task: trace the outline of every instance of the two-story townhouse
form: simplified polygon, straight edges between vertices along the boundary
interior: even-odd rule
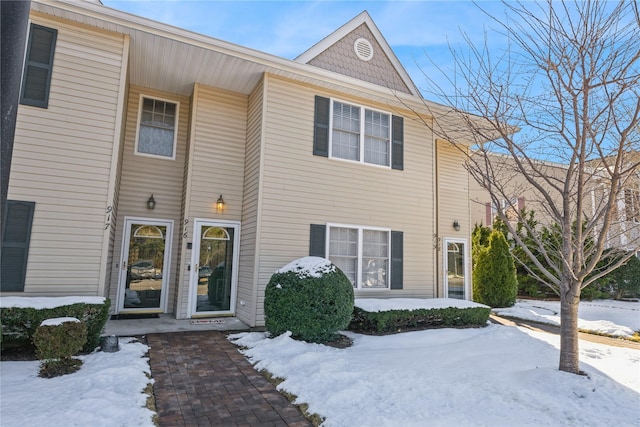
[[[475,179],[471,179],[470,186],[471,212],[471,223],[491,226],[497,215],[499,210],[504,211],[507,217],[517,221],[517,212],[523,209],[534,212],[536,221],[547,226],[552,222],[553,214],[548,211],[548,204],[540,195],[539,191],[524,177],[514,159],[509,155],[497,153],[487,153],[486,155],[493,168],[495,186],[496,200],[492,199],[488,191],[479,184]],[[551,188],[545,180],[547,179],[554,184],[562,183],[566,175],[566,165],[559,163],[532,159],[536,170],[531,169],[529,174],[536,182],[544,188],[555,203],[560,205],[560,194]],[[476,154],[474,159],[481,159],[482,154]]]
[[[95,2],[32,0],[28,42],[9,187],[7,221],[3,228],[2,295],[43,296],[88,295],[109,296],[113,314],[170,313],[179,318],[234,316],[251,326],[264,324],[263,291],[272,273],[295,258],[309,255],[324,256],[340,267],[352,281],[357,297],[445,297],[470,298],[470,243],[469,182],[460,151],[437,139],[424,123],[435,119],[427,112],[442,109],[424,99],[368,14],[362,13],[292,61],[112,9]]]
[[[491,226],[497,214],[498,209],[502,209],[507,215],[517,221],[517,217],[514,211],[524,209],[534,212],[536,221],[543,225],[548,226],[556,222],[546,203],[515,165],[512,157],[490,152],[489,158],[497,175],[496,179],[503,191],[497,193],[497,201],[492,199],[488,191],[474,180],[470,181],[471,215],[471,223]],[[609,231],[606,238],[606,247],[621,249],[627,251],[637,251],[640,246],[640,170],[633,167],[638,164],[640,153],[632,152],[626,156],[628,164],[620,170],[630,170],[630,172],[622,184],[622,188],[616,199],[616,203]],[[608,157],[604,160],[594,160],[587,162],[587,174],[589,178],[585,183],[584,196],[584,214],[591,218],[600,211],[610,194],[610,178],[605,170],[607,166],[613,166],[616,158]],[[559,163],[535,161],[539,172],[555,184],[564,184],[568,166]],[[557,206],[561,206],[561,195],[556,191],[548,191]],[[545,186],[545,179],[537,179],[536,183]]]

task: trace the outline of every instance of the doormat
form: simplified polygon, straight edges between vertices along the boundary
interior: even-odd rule
[[[227,323],[225,319],[192,319],[189,324],[196,325],[217,324],[223,324]]]
[[[156,313],[138,313],[134,314],[123,314],[113,315],[111,316],[111,320],[129,320],[144,319],[159,318],[159,315]]]

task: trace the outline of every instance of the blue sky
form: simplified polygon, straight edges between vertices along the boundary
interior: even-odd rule
[[[293,59],[334,31],[364,10],[368,12],[418,87],[425,90],[426,84],[423,72],[433,76],[438,74],[433,70],[426,53],[445,68],[451,61],[448,43],[456,46],[462,41],[461,30],[467,33],[475,40],[482,40],[484,30],[491,28],[492,22],[471,1],[250,1],[183,0],[179,1],[148,0],[102,0],[104,5],[113,8],[286,58]],[[504,8],[498,1],[480,1],[481,6],[497,16],[501,15]],[[500,38],[491,39],[499,42]]]

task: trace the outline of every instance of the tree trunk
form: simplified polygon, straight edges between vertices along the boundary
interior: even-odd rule
[[[579,285],[575,283],[570,283],[571,289],[567,292],[561,292],[561,333],[559,369],[562,371],[578,374],[580,373],[579,364],[578,331],[578,320],[579,296]]]

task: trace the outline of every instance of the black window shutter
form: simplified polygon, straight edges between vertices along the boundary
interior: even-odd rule
[[[330,99],[318,96],[315,96],[314,133],[314,137],[313,154],[319,156],[328,157],[329,149],[329,129],[330,107]]]
[[[403,170],[403,153],[404,149],[403,124],[403,117],[397,116],[393,116],[392,119],[392,169]]]
[[[0,282],[0,290],[8,292],[22,292],[24,288],[32,223],[35,206],[35,202],[27,202],[7,200],[6,207],[5,224],[3,224],[1,271]]]
[[[391,289],[403,289],[403,232],[397,231],[391,231],[391,280],[390,284]]]
[[[326,256],[325,244],[326,244],[326,225],[310,224],[310,233],[309,256],[315,256],[325,258]]]
[[[31,24],[27,49],[26,60],[24,66],[24,71],[20,103],[43,108],[48,108],[48,102],[55,47],[57,36],[57,30],[34,24]]]

